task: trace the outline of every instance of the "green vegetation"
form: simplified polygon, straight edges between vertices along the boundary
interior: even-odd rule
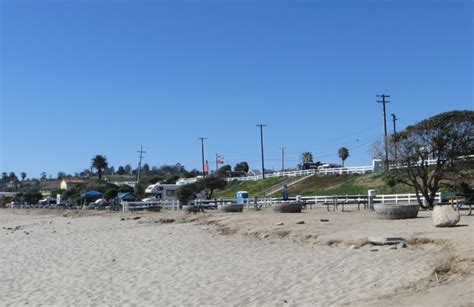
[[[239,181],[235,180],[229,183],[225,189],[221,190],[215,190],[213,198],[236,198],[236,191],[248,191],[250,198],[255,196],[259,197],[263,197],[265,191],[269,188],[286,180],[284,176],[283,178],[271,178],[263,180],[255,181]]]
[[[402,183],[409,176],[404,172],[391,173],[391,172],[386,174],[381,173],[363,174],[329,175],[328,176],[316,175],[294,185],[289,187],[290,196],[301,195],[305,196],[328,195],[367,195],[368,189],[375,189],[378,194],[393,194],[416,193],[413,188]],[[272,178],[258,181],[234,181],[228,184],[225,190],[217,190],[214,194],[216,198],[235,198],[236,192],[242,190],[249,192],[249,197],[263,197],[263,192],[267,189],[273,186],[284,182],[288,178]],[[474,184],[474,163],[469,163],[463,172],[461,181],[457,174],[448,176],[444,179],[440,191],[445,192],[458,192],[467,193]],[[279,197],[282,193],[274,193],[273,197]]]
[[[100,181],[102,177],[102,173],[108,166],[107,158],[105,156],[101,155],[96,155],[92,160],[92,165],[91,163],[92,168],[95,168],[98,172],[98,177],[99,181]]]
[[[316,195],[366,195],[369,189],[376,189],[377,193],[381,194],[408,193],[414,193],[411,189],[405,185],[397,184],[390,186],[383,174],[367,174],[363,175],[355,174],[338,175],[324,176],[316,175],[294,185],[289,188],[290,195],[301,195],[305,196]]]
[[[224,178],[213,175],[211,175],[195,182],[180,187],[177,191],[177,195],[179,200],[185,205],[190,199],[194,199],[200,193],[204,191],[207,199],[211,199],[215,190],[222,189],[226,187],[227,183]]]
[[[453,111],[436,115],[406,128],[401,132],[393,135],[390,146],[395,164],[407,166],[395,172],[405,173],[405,177],[399,177],[399,182],[411,187],[416,193],[420,206],[424,208],[430,208],[434,206],[436,194],[443,186],[443,180],[448,178],[449,173],[460,174],[468,164],[463,161],[469,162],[470,158],[466,158],[473,154],[474,150],[474,111]],[[424,162],[432,158],[436,159],[436,165],[429,166]]]
[[[341,147],[338,151],[338,156],[341,160],[342,161],[342,165],[344,168],[344,164],[345,160],[349,157],[349,150],[345,147]]]

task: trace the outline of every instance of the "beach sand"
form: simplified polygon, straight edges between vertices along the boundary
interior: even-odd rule
[[[391,221],[375,219],[374,214],[368,211],[328,212],[323,207],[298,214],[277,214],[268,209],[238,213],[220,213],[211,211],[201,214],[186,214],[182,212],[138,213],[129,214],[102,212],[39,210],[0,210],[0,305],[77,305],[138,305],[142,306],[161,305],[292,305],[335,306],[346,305],[369,306],[474,306],[474,216],[462,216],[459,228],[436,228],[432,226],[429,212],[420,212],[419,219]],[[367,236],[396,236],[405,238],[408,248],[392,249],[388,246],[375,246],[367,242]]]

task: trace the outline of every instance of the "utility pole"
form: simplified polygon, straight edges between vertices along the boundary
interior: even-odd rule
[[[384,171],[388,171],[389,170],[388,151],[388,147],[387,140],[388,142],[387,133],[386,114],[386,104],[389,103],[388,99],[391,96],[383,94],[382,95],[378,95],[376,96],[382,98],[382,100],[378,100],[377,102],[380,103],[382,103],[383,107],[384,125],[384,140],[385,152],[385,156]]]
[[[207,137],[201,137],[197,139],[201,141],[201,149],[202,165],[202,169],[203,177],[205,177],[205,170],[204,153],[204,140],[207,140]]]
[[[282,173],[284,170],[284,163],[285,151],[286,147],[281,147],[282,164]]]
[[[255,126],[260,127],[260,131],[261,147],[261,156],[262,174],[262,179],[265,179],[265,175],[264,170],[265,170],[264,165],[264,151],[263,134],[263,127],[266,127],[267,125],[262,124],[258,124]]]
[[[143,152],[143,147],[141,144],[141,147],[139,151],[136,152],[140,154],[139,156],[139,160],[137,176],[137,183],[138,183],[140,179],[141,165],[143,157],[143,153],[147,153],[144,151]]]
[[[393,133],[396,134],[396,122],[398,119],[395,114],[392,113],[391,115],[393,123]]]
[[[394,113],[392,113],[391,116],[392,116],[393,126],[393,134],[396,134],[396,122],[398,119]],[[395,160],[396,162],[397,160],[397,144],[395,144],[394,156]]]

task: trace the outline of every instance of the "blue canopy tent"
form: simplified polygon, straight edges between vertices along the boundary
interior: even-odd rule
[[[102,193],[97,191],[90,191],[83,193],[81,196],[81,204],[83,204],[86,199],[97,199],[102,197]]]
[[[129,192],[123,192],[122,194],[120,191],[117,195],[116,199],[120,202],[123,201],[130,201],[128,202],[138,201],[138,197],[133,193]]]

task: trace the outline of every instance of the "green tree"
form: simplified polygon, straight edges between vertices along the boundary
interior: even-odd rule
[[[27,176],[26,172],[21,172],[21,177],[23,182]]]
[[[148,175],[150,171],[150,166],[146,163],[143,165],[141,170],[144,175]]]
[[[116,197],[118,193],[118,189],[116,188],[111,188],[107,190],[106,190],[103,195],[103,198],[107,200],[112,199]]]
[[[102,155],[96,155],[92,160],[92,168],[94,168],[97,170],[99,179],[100,181],[102,177],[102,172],[107,168],[108,164],[106,157]]]
[[[468,157],[474,153],[474,111],[453,111],[436,115],[420,122],[392,136],[389,149],[395,152],[390,157],[397,157],[395,165],[402,166],[402,171],[406,172],[407,180],[400,179],[402,182],[414,188],[419,203],[424,209],[433,207],[436,195],[447,172],[460,172],[472,158]],[[431,166],[426,162],[432,158],[436,162]]]
[[[18,179],[15,173],[14,172],[10,172],[9,176],[9,180],[15,182],[18,180]]]
[[[301,155],[301,162],[302,164],[307,163],[312,163],[313,161],[313,156],[311,152],[303,152]]]
[[[115,174],[115,170],[114,166],[112,166],[108,168],[108,174],[113,175]]]
[[[235,165],[234,170],[234,171],[238,172],[242,172],[247,173],[249,170],[249,166],[247,162],[243,161],[244,162],[241,162]]]
[[[342,162],[342,166],[344,167],[344,163],[345,161],[349,156],[349,150],[347,148],[343,147],[340,147],[338,151],[338,155]]]
[[[31,204],[37,204],[42,197],[42,194],[38,192],[28,192],[23,194],[22,200]]]
[[[133,193],[134,192],[134,188],[131,187],[131,186],[123,184],[118,187],[118,192],[123,193],[129,192]]]
[[[199,189],[200,191],[205,190],[207,191],[207,198],[212,198],[212,195],[215,189],[223,189],[227,185],[227,181],[225,179],[215,176],[211,175],[197,182],[198,184],[201,188]]]
[[[145,191],[147,186],[147,182],[141,180],[135,185],[134,190],[135,193],[138,197],[143,198],[145,197]]]
[[[132,174],[132,168],[128,163],[126,166],[125,164],[124,171],[125,169],[125,174],[130,175]]]
[[[124,168],[123,166],[119,166],[117,172],[118,175],[124,175],[126,173]]]
[[[215,172],[214,175],[218,177],[230,177],[232,169],[230,165],[224,165]]]
[[[191,199],[195,199],[197,194],[201,191],[201,187],[196,183],[189,184],[185,185],[179,187],[176,192],[178,200],[180,201],[181,205],[187,205],[187,204]]]

